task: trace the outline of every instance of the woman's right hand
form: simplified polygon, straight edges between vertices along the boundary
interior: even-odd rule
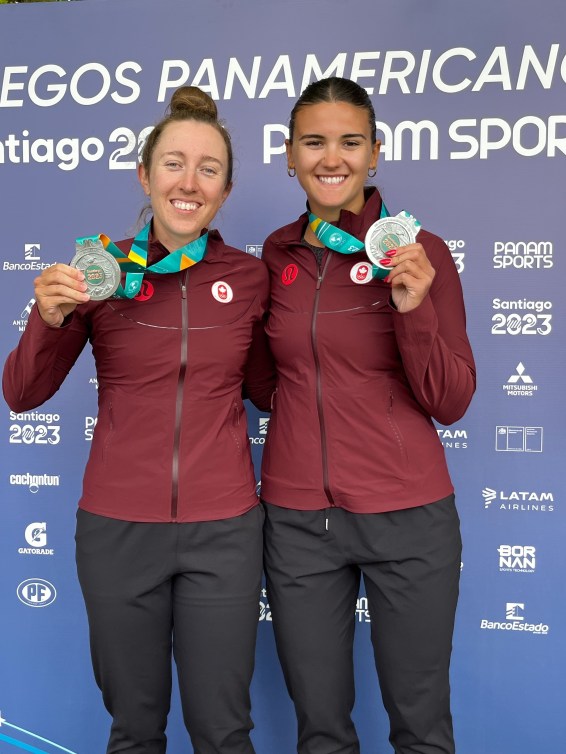
[[[87,288],[82,271],[65,264],[58,263],[47,268],[34,280],[35,296],[36,302],[40,316],[49,326],[60,327],[63,321],[80,303],[84,303],[90,300],[90,296],[85,292]]]

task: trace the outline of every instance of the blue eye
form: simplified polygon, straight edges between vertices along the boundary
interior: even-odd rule
[[[199,168],[199,172],[206,176],[213,177],[217,177],[220,173],[220,171],[216,168],[208,166],[201,166],[203,167]]]

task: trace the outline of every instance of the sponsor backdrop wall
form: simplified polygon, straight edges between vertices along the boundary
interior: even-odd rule
[[[291,105],[308,81],[333,73],[358,80],[372,96],[383,146],[376,180],[392,213],[408,208],[429,229],[446,239],[461,274],[478,368],[478,392],[467,415],[453,427],[437,426],[455,482],[465,541],[453,663],[453,705],[459,754],[534,754],[559,751],[564,739],[565,608],[561,575],[565,529],[564,438],[564,177],[566,149],[566,7],[563,0],[478,0],[474,3],[354,0],[271,1],[89,0],[82,3],[5,6],[0,11],[0,173],[2,218],[0,328],[1,361],[19,340],[33,303],[33,278],[47,265],[72,258],[75,237],[104,232],[116,240],[130,233],[144,200],[135,173],[138,148],[178,84],[193,83],[212,93],[232,134],[237,161],[235,188],[216,224],[229,242],[258,257],[266,234],[303,211],[303,198],[295,180],[287,178],[283,144]],[[99,753],[104,751],[109,721],[91,675],[85,613],[75,574],[73,533],[76,503],[96,418],[96,380],[91,354],[85,352],[60,391],[48,404],[21,415],[0,407],[0,603],[0,751]],[[286,754],[294,750],[295,722],[274,651],[269,607],[264,593],[260,601],[257,669],[252,685],[257,753]],[[391,752],[369,644],[370,615],[362,592],[355,615],[358,698],[355,713],[364,753]],[[168,730],[172,751],[190,751],[175,694]],[[268,417],[249,410],[249,436],[258,470]]]

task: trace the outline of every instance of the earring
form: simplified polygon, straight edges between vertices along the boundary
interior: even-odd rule
[[[368,169],[368,177],[371,178],[375,177],[377,171],[375,167],[372,172],[372,169]]]
[[[292,178],[294,178],[296,175],[296,170],[294,167],[290,168],[288,166],[287,170],[288,176]]]

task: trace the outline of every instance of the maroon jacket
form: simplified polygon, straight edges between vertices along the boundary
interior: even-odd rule
[[[5,399],[14,411],[22,412],[42,404],[56,392],[89,339],[92,345],[99,387],[98,418],[84,480],[80,507],[93,513],[124,520],[154,522],[215,520],[242,514],[258,503],[242,397],[242,381],[248,379],[252,394],[261,374],[256,362],[264,363],[263,316],[267,306],[269,285],[266,268],[258,259],[225,245],[217,232],[210,232],[206,258],[186,271],[164,275],[147,274],[145,278],[155,291],[148,300],[110,300],[79,305],[60,329],[47,326],[34,308],[18,347],[10,354],[4,368],[3,385]],[[213,295],[213,283],[222,281],[232,290],[233,300],[219,301]],[[167,250],[155,240],[150,244],[149,265],[166,255]],[[131,239],[118,244],[122,250],[130,249]]]
[[[346,256],[326,249],[319,269],[314,252],[302,242],[308,219],[307,214],[271,234],[263,247],[263,258],[269,268],[271,283],[271,306],[267,329],[278,372],[278,386],[263,457],[262,498],[271,503],[295,509],[319,509],[333,505],[358,513],[372,513],[417,506],[439,500],[453,491],[442,446],[430,416],[447,425],[462,417],[475,391],[475,366],[465,327],[465,314],[460,280],[449,251],[443,240],[422,229],[418,237],[437,273],[428,295],[416,309],[402,315],[390,303],[390,286],[377,278],[361,284],[364,274],[355,266],[368,261],[364,251]],[[381,198],[376,190],[370,195],[360,216],[343,210],[338,226],[360,239],[380,216]]]

